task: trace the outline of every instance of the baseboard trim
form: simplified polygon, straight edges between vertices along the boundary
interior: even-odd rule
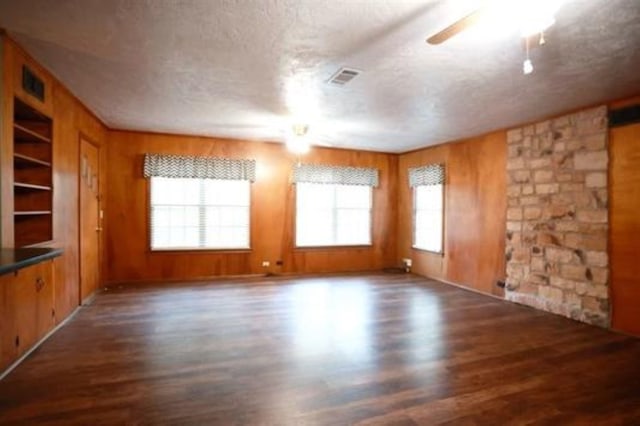
[[[230,280],[234,281],[238,280],[267,278],[272,279],[296,277],[344,276],[368,273],[385,273],[384,269],[372,269],[370,270],[340,271],[324,272],[289,272],[275,273],[253,274],[227,275],[221,275],[204,277],[176,278],[143,279],[139,280],[122,280],[110,281],[105,284],[104,288],[109,289],[120,286],[130,285],[134,286],[141,285],[155,285],[164,283],[168,284],[185,283],[217,282]]]
[[[79,304],[82,306],[87,306],[92,304],[95,299],[97,295],[100,291],[101,290],[99,287],[98,289],[94,291],[88,296]]]
[[[505,298],[495,294],[484,292],[480,290],[457,283],[440,278],[437,278],[419,274],[413,273],[415,275],[435,281],[441,282],[445,284],[453,286],[463,290],[469,291],[480,295],[487,296],[491,297],[497,300],[515,303],[511,301],[506,299]]]
[[[15,361],[0,374],[0,382],[7,376],[48,339],[60,329],[68,323],[78,313],[82,306],[79,306],[74,309],[75,310],[51,330],[41,339],[36,343],[19,358]]]
[[[124,285],[145,285],[166,283],[171,284],[187,282],[199,282],[218,281],[229,280],[248,279],[263,278],[268,276],[268,274],[248,274],[244,275],[231,275],[209,276],[200,277],[180,278],[168,278],[129,280],[122,280],[110,281],[105,284],[103,288],[108,289]]]

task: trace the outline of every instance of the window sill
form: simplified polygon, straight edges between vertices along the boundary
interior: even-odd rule
[[[439,256],[444,257],[444,251],[435,251],[422,248],[414,246],[412,246],[412,249],[415,250],[430,254]]]
[[[253,249],[249,248],[183,248],[169,248],[165,249],[149,249],[148,252],[155,254],[186,254],[190,253],[207,254],[234,254],[251,253]]]
[[[369,249],[373,248],[373,244],[363,244],[361,245],[341,245],[319,246],[295,246],[294,249],[296,251],[316,251],[329,250],[333,251],[338,250],[344,250],[365,249]]]

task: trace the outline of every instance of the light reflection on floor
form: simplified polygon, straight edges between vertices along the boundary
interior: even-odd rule
[[[440,299],[427,287],[402,288],[401,296],[392,288],[381,291],[367,279],[353,278],[338,279],[304,278],[282,285],[276,283],[257,286],[246,285],[192,288],[172,292],[170,299],[161,294],[149,296],[146,315],[151,314],[154,320],[146,325],[144,348],[148,371],[180,370],[193,371],[200,362],[209,361],[232,365],[250,356],[255,366],[287,373],[274,375],[261,374],[261,385],[293,389],[311,384],[318,389],[353,385],[357,376],[372,377],[394,364],[417,387],[426,386],[443,380],[448,372],[437,367],[445,351],[443,347]],[[294,393],[276,392],[270,404],[273,413],[295,410],[304,398]],[[222,368],[219,373],[241,383],[255,380],[250,371]],[[184,300],[190,300],[188,311],[180,311],[169,305],[179,304],[185,307]],[[176,350],[174,339],[180,339],[184,349]],[[387,311],[386,318],[376,318],[376,312]],[[263,355],[255,353],[254,345],[260,345]],[[198,347],[203,350],[195,355],[190,347]],[[184,318],[192,318],[197,311],[197,321],[189,322]],[[258,314],[265,322],[252,321]],[[194,299],[194,292],[202,292],[202,297]],[[224,389],[218,388],[214,391],[225,393]],[[431,366],[424,369],[415,366]]]
[[[371,297],[370,287],[364,283],[350,282],[342,286],[337,286],[329,281],[318,280],[289,288],[289,297],[290,309],[293,314],[288,320],[292,348],[298,360],[304,362],[311,360],[315,357],[325,357],[330,354],[345,361],[357,363],[370,363],[372,356],[372,344],[370,332],[371,316],[376,301]]]

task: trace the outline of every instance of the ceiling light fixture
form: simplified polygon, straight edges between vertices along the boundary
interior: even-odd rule
[[[521,35],[527,37],[542,33],[555,23],[555,14],[562,4],[562,0],[531,0],[524,2],[520,2],[518,19]]]
[[[533,65],[529,55],[529,37],[526,37],[525,42],[526,53],[526,57],[523,64],[523,72],[526,76],[527,75],[531,74],[533,71]]]
[[[530,36],[539,35],[538,45],[542,46],[546,44],[545,35],[545,31],[555,23],[555,14],[562,4],[562,0],[539,0],[537,1],[530,1],[521,11],[519,22],[521,34],[525,39],[526,56],[523,65],[523,73],[527,75],[531,74],[534,69],[533,64],[530,58]]]
[[[295,154],[300,155],[307,153],[310,149],[310,144],[307,137],[308,129],[309,125],[300,124],[296,124],[292,126],[291,133],[287,136],[286,141],[286,145],[289,151]]]

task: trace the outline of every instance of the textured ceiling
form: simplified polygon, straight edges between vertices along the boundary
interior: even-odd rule
[[[425,38],[473,9],[475,1],[223,0],[56,0],[0,0],[0,24],[110,126],[116,128],[265,140],[282,140],[293,119],[309,123],[311,140],[318,144],[380,151],[400,152],[482,133],[607,100],[640,93],[640,0],[567,0],[556,16],[557,22],[548,33],[546,46],[532,50],[535,72],[527,77],[522,74],[523,45],[515,31],[488,40],[471,31],[438,46],[426,45]],[[362,74],[344,87],[332,87],[325,82],[342,65],[362,70]]]

